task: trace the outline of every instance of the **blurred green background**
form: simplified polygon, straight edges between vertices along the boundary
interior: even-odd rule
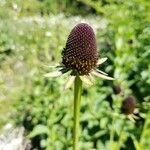
[[[61,62],[61,52],[64,47],[70,31],[77,23],[86,22],[90,24],[95,30],[100,57],[108,57],[108,61],[99,68],[115,78],[114,82],[98,79],[96,79],[95,85],[91,87],[84,87],[82,94],[81,119],[80,127],[82,131],[80,139],[80,144],[81,150],[150,150],[150,2],[147,0],[0,0],[0,133],[3,132],[3,126],[7,123],[11,123],[17,127],[23,126],[25,129],[25,136],[31,140],[32,145],[32,149],[43,150],[67,150],[71,149],[72,141],[73,113],[73,89],[64,91],[63,89],[67,76],[53,79],[44,78],[43,75],[50,70],[43,65],[55,64]],[[135,116],[139,117],[134,122],[128,119],[121,112],[120,108],[124,99],[130,95],[134,96],[136,100],[138,112]]]

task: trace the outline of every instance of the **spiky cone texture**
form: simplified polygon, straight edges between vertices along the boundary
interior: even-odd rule
[[[74,71],[80,75],[88,75],[93,68],[95,68],[98,61],[98,57],[96,41],[95,35],[93,29],[88,24],[82,23],[74,27],[69,36],[65,47],[62,53],[63,54],[62,59],[63,59],[62,62],[66,67],[67,68],[73,69]]]
[[[66,84],[65,85],[65,89],[70,87],[74,81],[76,76],[79,76],[81,80],[87,84],[91,85],[93,84],[92,82],[93,80],[92,75],[94,75],[105,79],[112,80],[114,79],[110,77],[108,77],[106,73],[102,71],[97,69],[98,66],[103,63],[107,60],[107,58],[103,58],[98,60],[98,57],[97,48],[95,35],[93,30],[92,27],[85,23],[79,23],[74,27],[69,35],[67,40],[66,45],[62,52],[62,63],[56,66],[57,70],[57,71],[49,73],[44,76],[49,77],[56,77],[61,75],[69,71],[70,71],[70,77]]]
[[[122,102],[122,106],[121,109],[122,113],[125,113],[123,114],[128,115],[133,114],[136,107],[136,101],[134,97],[133,96],[129,96]]]

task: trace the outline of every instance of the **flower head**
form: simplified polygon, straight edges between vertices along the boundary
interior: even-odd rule
[[[122,113],[127,114],[125,115],[133,114],[136,106],[136,102],[134,97],[132,96],[128,96],[122,103],[122,108],[121,106]]]
[[[127,118],[131,120],[133,122],[135,122],[135,119],[139,119],[139,117],[137,115],[139,112],[137,108],[136,107],[136,101],[134,97],[135,96],[129,96],[123,100],[121,108],[122,113],[125,114]]]
[[[97,69],[98,66],[107,60],[107,58],[103,58],[98,60],[98,57],[97,48],[95,35],[93,30],[92,27],[85,23],[79,23],[74,27],[69,35],[67,40],[66,45],[62,52],[62,60],[61,64],[56,66],[57,70],[57,71],[49,73],[44,76],[49,77],[54,77],[59,76],[69,71],[70,71],[70,77],[65,87],[68,88],[73,82],[76,76],[79,76],[82,81],[88,84],[92,84],[92,75],[94,75],[105,79],[112,80],[114,79],[112,78],[107,76],[107,74],[102,71]]]
[[[74,73],[78,73],[80,75],[87,75],[89,74],[91,70],[95,68],[98,60],[98,57],[97,48],[95,35],[93,29],[89,25],[84,23],[80,23],[73,28],[69,36],[65,47],[62,53],[62,62],[65,66],[67,68],[74,70]]]
[[[114,84],[113,89],[114,94],[118,95],[123,93],[121,86],[117,85],[115,85]]]

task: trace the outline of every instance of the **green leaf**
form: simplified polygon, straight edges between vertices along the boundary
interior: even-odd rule
[[[30,134],[27,136],[30,138],[32,138],[38,135],[44,134],[48,134],[49,131],[47,126],[43,125],[38,125],[35,127],[34,128]]]

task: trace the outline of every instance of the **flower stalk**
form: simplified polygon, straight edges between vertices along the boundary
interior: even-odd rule
[[[69,73],[69,77],[64,87],[65,90],[71,87],[71,86],[74,82],[74,117],[73,138],[73,150],[79,150],[79,143],[78,145],[79,137],[79,124],[80,110],[80,106],[82,87],[82,82],[86,83],[88,85],[93,85],[93,76],[96,76],[105,79],[110,80],[114,80],[113,78],[108,76],[108,74],[98,69],[99,66],[107,60],[107,58],[104,58],[98,59],[98,55],[97,48],[96,39],[94,31],[91,26],[85,23],[79,23],[74,27],[70,33],[66,42],[66,46],[64,48],[62,52],[62,61],[59,65],[55,66],[56,70],[56,71],[48,73],[43,76],[48,77],[58,77],[68,72]]]
[[[80,104],[81,98],[82,86],[82,82],[80,78],[78,77],[80,76],[76,76],[74,84],[74,120],[73,135],[73,150],[78,150],[79,133],[79,124],[80,120],[79,122],[80,118],[79,120],[80,116]]]

